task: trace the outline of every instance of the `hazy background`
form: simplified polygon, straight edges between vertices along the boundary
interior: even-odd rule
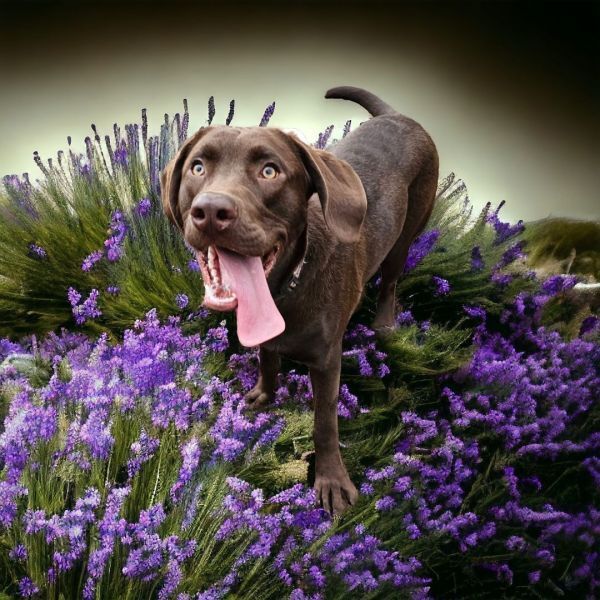
[[[38,177],[31,153],[37,149],[45,159],[66,146],[66,135],[73,136],[74,146],[83,151],[83,139],[94,122],[103,134],[112,132],[112,124],[139,121],[141,107],[148,108],[151,133],[157,133],[164,114],[180,111],[182,98],[189,98],[192,132],[205,122],[207,97],[215,96],[217,123],[224,123],[230,99],[236,99],[235,125],[256,125],[269,102],[278,103],[270,125],[299,128],[312,142],[327,125],[334,124],[339,135],[347,118],[357,126],[368,114],[352,103],[322,98],[328,87],[343,84],[365,87],[422,124],[436,141],[441,159],[441,177],[453,171],[466,182],[475,205],[506,200],[505,217],[531,219],[552,215],[600,219],[600,202],[597,190],[600,129],[599,100],[599,3],[365,2],[134,2],[0,2],[0,174],[27,172]]]

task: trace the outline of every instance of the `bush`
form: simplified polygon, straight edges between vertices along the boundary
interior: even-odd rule
[[[553,276],[539,282],[523,261],[522,224],[505,224],[489,206],[473,220],[464,186],[452,176],[441,182],[436,209],[426,231],[413,243],[404,279],[399,284],[398,330],[380,343],[369,328],[379,281],[374,277],[346,335],[338,410],[344,459],[362,494],[357,505],[333,521],[317,506],[304,456],[312,449],[311,389],[307,373],[293,365],[281,375],[274,408],[270,412],[246,413],[242,396],[256,380],[257,356],[229,337],[228,323],[198,307],[202,297],[201,279],[186,247],[160,211],[157,173],[186,136],[187,112],[164,123],[160,136],[148,138],[146,119],[103,147],[88,140],[85,158],[70,151],[68,166],[39,163],[46,177],[37,188],[14,176],[5,178],[0,219],[0,321],[4,337],[0,343],[0,588],[7,596],[62,598],[339,598],[595,597],[598,587],[600,525],[598,507],[600,477],[597,391],[600,381],[600,327],[596,315],[575,316],[568,338],[547,319],[576,278]],[[316,143],[325,148],[333,129],[327,128]],[[275,106],[271,104],[261,122],[266,125]]]

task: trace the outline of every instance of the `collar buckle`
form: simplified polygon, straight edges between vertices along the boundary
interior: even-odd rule
[[[304,232],[304,251],[302,257],[296,266],[290,278],[279,294],[278,298],[282,297],[294,290],[298,286],[303,267],[308,263],[308,226]]]

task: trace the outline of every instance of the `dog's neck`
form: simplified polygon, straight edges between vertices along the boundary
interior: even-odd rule
[[[287,260],[282,261],[283,265],[282,274],[277,277],[277,283],[273,287],[273,297],[276,301],[292,293],[300,281],[305,264],[308,262],[308,222],[292,247]]]
[[[328,234],[328,230],[318,197],[315,193],[309,200],[308,208],[304,227],[293,242],[288,245],[283,256],[269,278],[269,287],[276,302],[294,298],[296,288],[311,285],[316,277],[326,268],[339,242]],[[290,289],[288,285],[292,282],[296,283]]]

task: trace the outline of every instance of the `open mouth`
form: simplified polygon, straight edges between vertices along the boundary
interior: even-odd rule
[[[277,243],[270,251],[261,258],[257,257],[245,257],[226,249],[213,246],[209,246],[207,252],[197,251],[197,259],[204,282],[205,293],[203,305],[208,308],[221,311],[232,311],[238,306],[238,298],[235,288],[236,278],[231,257],[235,257],[235,262],[254,262],[254,269],[259,268],[258,264],[262,265],[262,276],[266,279],[274,267],[281,248]]]

